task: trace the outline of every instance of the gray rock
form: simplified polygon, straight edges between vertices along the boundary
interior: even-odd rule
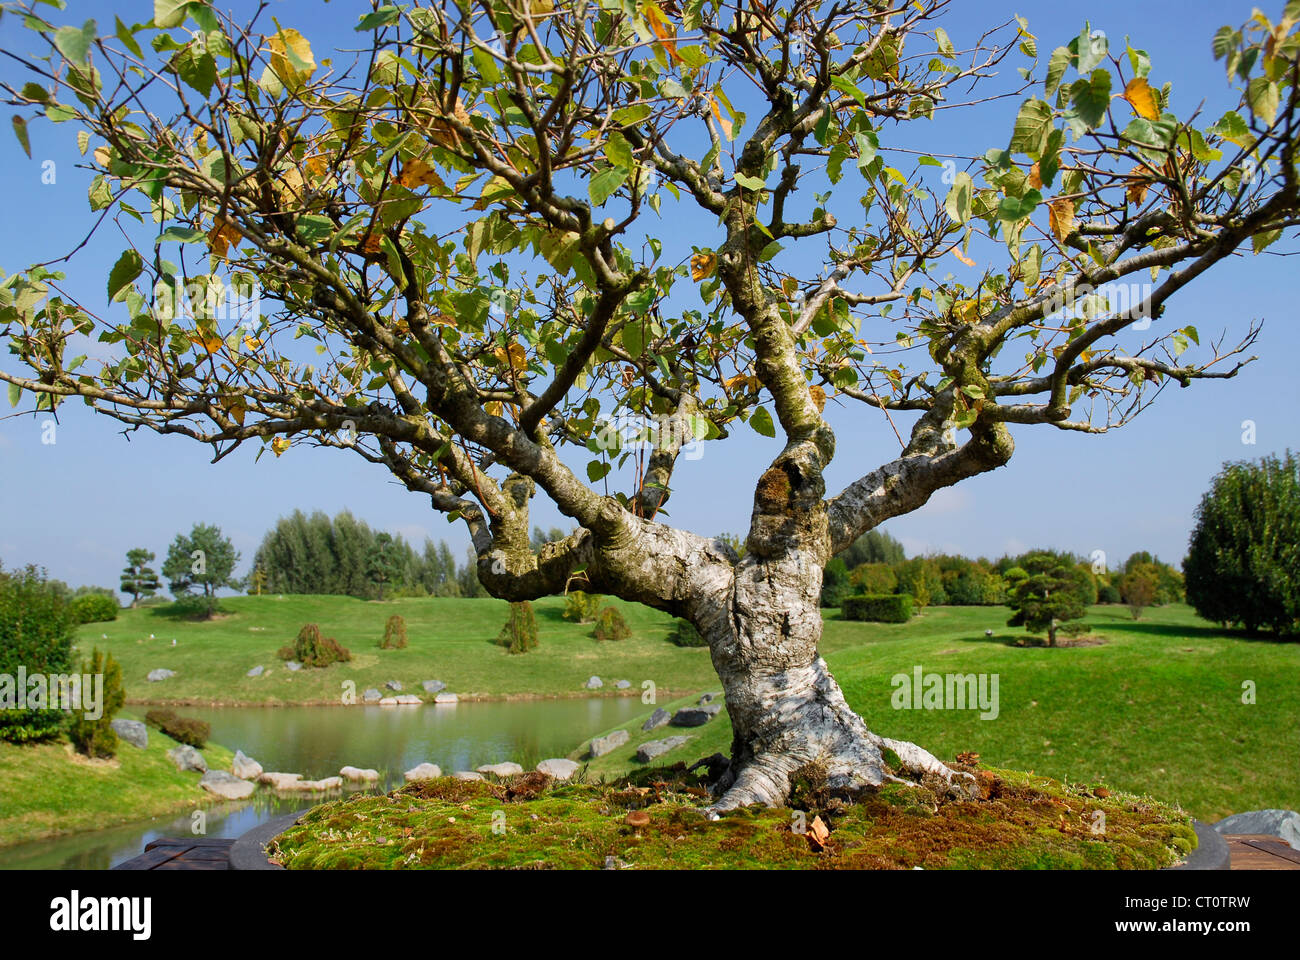
[[[657,708],[641,727],[642,731],[649,731],[655,729],[668,723],[670,719],[670,715],[664,708]]]
[[[714,699],[719,696],[721,696],[721,692],[706,692],[698,699],[698,704],[702,706],[710,703]]]
[[[119,738],[141,749],[146,749],[148,742],[148,733],[146,725],[142,722],[121,718],[111,720],[111,727]]]
[[[260,677],[264,672],[264,668],[262,665],[258,665],[246,672],[246,677],[253,678]]]
[[[386,688],[395,692],[400,692],[403,688],[401,682],[394,680],[390,680],[385,685]]]
[[[642,744],[637,750],[636,757],[641,762],[646,763],[680,746],[693,738],[689,736],[674,736],[663,739],[651,741]]]
[[[351,782],[355,782],[368,783],[377,782],[379,778],[379,774],[377,770],[370,768],[364,769],[351,766],[343,766],[338,774],[343,778]]]
[[[568,780],[576,773],[580,765],[574,761],[562,758],[554,758],[541,761],[537,766],[537,771],[548,775],[558,780]]]
[[[302,663],[295,661],[287,661],[285,665],[288,670],[295,672],[302,669]]]
[[[209,792],[227,799],[234,800],[243,799],[249,796],[254,792],[255,784],[239,778],[225,771],[217,770],[212,770],[205,773],[198,784]]]
[[[440,692],[435,696],[434,703],[437,704],[454,704],[458,702],[458,695],[454,693]]]
[[[369,703],[378,703],[382,698],[382,694],[378,689],[372,688],[367,688],[363,694],[363,701]]]
[[[452,778],[460,780],[471,781],[485,781],[486,777],[482,774],[475,771],[459,771],[451,774]]]
[[[256,780],[263,774],[263,768],[261,764],[244,754],[241,750],[237,750],[232,762],[232,772],[235,777],[244,780]]]
[[[1267,835],[1279,837],[1294,849],[1300,850],[1300,812],[1282,809],[1266,809],[1235,814],[1214,824],[1214,830],[1221,834]]]
[[[407,782],[437,778],[442,776],[440,767],[435,764],[425,762],[420,764],[404,773],[404,777]]]
[[[615,687],[618,689],[628,689],[631,685],[629,681],[625,680],[620,680],[615,683]]]
[[[400,705],[420,705],[424,702],[419,695],[412,694],[402,694],[393,699]]]
[[[425,680],[422,685],[425,692],[435,694],[446,689],[446,684],[438,680]]]
[[[585,689],[598,689],[603,687],[603,682],[599,676],[592,675],[585,685]]]
[[[292,789],[292,784],[302,780],[302,775],[294,773],[272,772],[265,771],[258,776],[258,782],[268,785],[277,790],[285,790]]]
[[[626,730],[616,730],[603,737],[593,738],[590,743],[590,754],[593,758],[601,756],[628,742],[630,736]]]
[[[178,770],[206,773],[208,769],[205,759],[192,745],[179,745],[165,754],[176,764]]]
[[[486,775],[493,775],[499,777],[504,777],[522,774],[524,771],[520,764],[513,762],[501,762],[501,763],[482,765],[476,768],[478,773]]]
[[[147,675],[148,682],[158,682],[169,678],[175,675],[175,672],[169,669],[159,668],[150,671]]]
[[[677,710],[670,722],[671,726],[684,727],[691,727],[702,726],[714,718],[721,709],[721,704],[709,704],[694,708],[685,708]]]

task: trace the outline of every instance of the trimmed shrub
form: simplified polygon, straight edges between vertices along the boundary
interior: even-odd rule
[[[302,627],[293,646],[281,648],[278,654],[282,659],[291,659],[301,662],[304,666],[324,668],[335,662],[346,662],[351,660],[350,652],[341,646],[332,638],[322,637],[318,626],[312,622]],[[286,651],[292,655],[285,657]]]
[[[97,593],[86,593],[74,598],[71,602],[71,608],[74,616],[79,624],[113,621],[117,618],[119,607],[116,601],[109,596]]]
[[[590,594],[575,590],[568,593],[565,597],[565,603],[562,615],[563,619],[580,624],[593,622],[596,618],[603,598],[597,594]]]
[[[630,638],[631,632],[622,615],[617,609],[610,605],[601,610],[597,618],[593,634],[597,641],[616,641]]]
[[[891,594],[898,588],[898,579],[891,566],[885,563],[864,563],[854,568],[850,574],[850,582],[862,593],[869,595]]]
[[[707,642],[690,621],[678,617],[674,622],[673,628],[668,637],[669,641],[678,646],[695,648],[708,646]]]
[[[124,702],[124,692],[120,665],[108,654],[103,654],[96,648],[81,670],[82,674],[103,675],[103,684],[100,717],[92,720],[85,717],[85,712],[81,710],[74,711],[68,730],[69,738],[76,749],[87,756],[106,759],[114,756],[118,745],[118,738],[111,726],[112,720]]]
[[[842,605],[842,615],[845,620],[891,623],[904,623],[911,619],[913,612],[913,598],[909,593],[897,594],[861,595],[847,598]]]
[[[1098,589],[1098,603],[1103,604],[1117,604],[1122,602],[1122,595],[1118,587],[1113,584],[1101,584]]]
[[[187,744],[201,750],[205,746],[211,731],[208,723],[195,718],[181,717],[169,708],[157,708],[147,712],[145,718],[146,724],[155,728],[178,743]]]
[[[383,638],[379,645],[383,649],[400,649],[408,646],[408,636],[405,622],[402,616],[394,614],[387,619]]]
[[[524,653],[538,645],[538,632],[535,614],[529,601],[509,603],[509,618],[496,639],[497,643],[507,648],[508,652],[512,654]]]
[[[59,584],[49,581],[44,571],[33,566],[7,572],[0,569],[0,673],[16,677],[21,666],[28,672],[59,675],[69,673],[72,661],[71,651],[75,622],[71,608]],[[61,733],[66,716],[62,711],[49,709],[0,709],[0,738],[15,744],[52,739]]]

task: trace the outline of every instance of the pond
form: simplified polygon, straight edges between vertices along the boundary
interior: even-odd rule
[[[524,700],[393,707],[257,707],[185,708],[183,712],[211,723],[211,741],[246,753],[269,771],[299,773],[310,780],[336,775],[344,765],[377,769],[386,790],[403,783],[402,772],[424,761],[436,764],[446,773],[512,760],[531,770],[542,759],[565,756],[591,736],[628,719],[643,710],[638,697],[559,700]],[[140,854],[145,844],[158,837],[191,835],[191,813],[0,848],[0,869],[106,869]],[[321,796],[278,795],[261,786],[250,800],[205,808],[205,836],[236,837],[271,817],[306,808],[322,800]]]

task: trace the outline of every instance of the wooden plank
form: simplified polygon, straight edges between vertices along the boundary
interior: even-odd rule
[[[120,870],[149,870],[156,869],[161,865],[174,859],[183,852],[183,848],[163,846],[161,847],[155,846],[136,858],[126,861],[114,868]]]
[[[1231,854],[1231,868],[1235,870],[1300,870],[1300,854],[1278,838],[1265,835],[1226,835]]]

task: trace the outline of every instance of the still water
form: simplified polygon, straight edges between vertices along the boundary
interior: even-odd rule
[[[531,769],[542,759],[565,756],[592,735],[627,720],[643,709],[637,697],[462,703],[452,705],[259,708],[255,707],[185,708],[184,713],[210,722],[212,742],[244,751],[269,771],[299,773],[309,780],[336,775],[343,765],[377,769],[386,789],[402,784],[402,772],[422,762],[436,763],[446,773],[509,760]],[[0,869],[106,869],[141,853],[145,844],[160,837],[191,835],[191,813],[0,848]],[[308,808],[322,796],[280,796],[261,786],[249,800],[206,807],[206,837],[236,837],[273,816]]]

